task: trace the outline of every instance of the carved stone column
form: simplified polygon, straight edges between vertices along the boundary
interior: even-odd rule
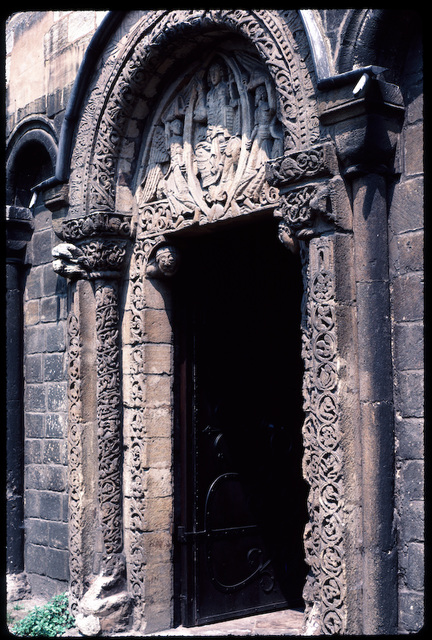
[[[339,347],[338,305],[340,301],[335,263],[344,235],[351,227],[350,208],[341,178],[337,173],[337,164],[333,144],[327,143],[308,150],[287,155],[267,164],[267,180],[280,189],[281,199],[274,215],[280,217],[279,238],[291,251],[300,251],[303,265],[304,291],[302,320],[303,340],[303,357],[305,368],[303,388],[305,420],[303,427],[304,456],[302,473],[310,486],[308,502],[309,520],[304,533],[306,561],[310,569],[303,595],[306,603],[304,631],[307,635],[345,633],[347,617],[346,586],[344,449],[342,445],[343,423],[341,416],[341,371],[338,365]]]
[[[84,279],[93,283],[95,358],[94,364],[96,436],[93,440],[97,447],[97,466],[96,483],[97,509],[95,515],[100,532],[101,551],[85,545],[80,527],[90,527],[84,510],[91,508],[79,495],[81,482],[81,492],[91,491],[84,485],[91,480],[85,478],[85,457],[91,450],[91,436],[85,437],[80,427],[86,408],[78,405],[83,404],[83,376],[79,369],[82,347],[80,320],[83,310],[72,308],[70,316],[69,379],[69,460],[70,488],[71,586],[78,626],[85,633],[127,626],[131,601],[126,589],[125,562],[123,554],[122,471],[122,410],[119,312],[118,308],[119,282],[127,255],[127,237],[130,232],[129,219],[124,216],[104,213],[81,219],[64,222],[61,235],[66,242],[55,247],[53,251],[55,272],[73,279]],[[98,564],[100,568],[92,575],[92,571]],[[98,536],[94,533],[92,538],[97,542]],[[87,404],[92,405],[92,400],[87,398]]]

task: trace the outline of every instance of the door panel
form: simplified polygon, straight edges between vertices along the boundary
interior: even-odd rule
[[[306,486],[301,476],[301,429],[300,276],[298,263],[278,244],[275,226],[272,220],[195,241],[184,252],[186,259],[177,287],[179,363],[180,466],[179,489],[181,497],[177,516],[181,564],[179,586],[183,606],[182,623],[190,626],[303,604],[301,594],[306,572],[303,556],[302,534],[306,519]]]

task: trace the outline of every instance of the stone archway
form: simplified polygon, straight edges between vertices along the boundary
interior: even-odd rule
[[[169,275],[175,267],[176,258],[170,233],[176,233],[187,217],[176,228],[153,228],[156,212],[136,203],[133,187],[143,128],[169,52],[165,73],[192,51],[189,35],[196,35],[193,46],[202,45],[213,29],[241,36],[254,50],[275,91],[275,111],[283,134],[282,155],[266,160],[265,186],[272,191],[272,201],[264,203],[280,219],[279,238],[289,249],[301,252],[305,292],[303,316],[304,400],[304,475],[311,487],[308,500],[309,520],[305,535],[306,559],[311,568],[304,593],[307,629],[326,633],[343,632],[346,624],[344,454],[341,438],[341,381],[346,372],[338,342],[338,309],[346,305],[347,287],[340,286],[349,277],[335,271],[336,255],[344,253],[351,222],[350,209],[331,143],[320,140],[312,82],[295,42],[300,28],[295,12],[237,11],[163,12],[144,18],[124,44],[108,61],[89,99],[79,128],[72,163],[69,216],[63,221],[59,234],[65,244],[56,249],[56,271],[79,281],[71,288],[69,390],[69,444],[71,588],[75,609],[104,630],[126,624],[132,609],[135,629],[150,631],[168,626],[171,618],[172,562],[169,542],[172,519],[171,438],[172,422],[172,345],[166,287],[153,276]],[[198,206],[200,216],[191,223],[212,224],[218,219]],[[88,470],[89,451],[97,455],[97,469]],[[89,386],[83,389],[84,373],[93,355],[93,371],[86,374]],[[151,463],[152,456],[164,450],[165,462]],[[125,298],[120,286],[129,259]],[[84,318],[93,325],[91,331],[83,326]],[[92,529],[91,518],[98,522],[97,532]],[[245,212],[252,215],[256,207]]]

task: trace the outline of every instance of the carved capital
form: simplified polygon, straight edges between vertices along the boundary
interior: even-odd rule
[[[404,110],[403,99],[398,86],[368,77],[362,83],[347,85],[328,92],[323,97],[320,109],[320,119],[323,125],[332,125],[337,152],[345,175],[393,172],[392,164],[398,136],[402,125]]]
[[[280,188],[303,181],[324,176],[335,175],[337,172],[337,160],[333,144],[331,143],[326,143],[304,150],[296,151],[270,161],[266,162],[266,179],[270,185]]]
[[[60,275],[70,278],[86,278],[94,280],[100,278],[110,279],[120,277],[124,265],[127,249],[127,241],[123,240],[107,238],[101,238],[82,242],[76,245],[69,243],[63,243],[56,246],[52,252],[54,258],[53,267],[54,271]]]
[[[63,220],[61,228],[57,234],[59,238],[67,242],[72,242],[88,238],[99,236],[114,236],[122,238],[129,238],[132,234],[132,225],[131,216],[126,214],[113,212],[101,212],[97,211],[88,215],[73,219]]]
[[[329,227],[329,223],[334,221],[331,210],[329,185],[323,183],[309,184],[289,192],[283,195],[275,212],[275,217],[280,217],[279,230],[279,238],[284,245],[296,254],[298,250],[298,240],[307,240],[317,235]]]
[[[98,212],[86,216],[62,221],[61,229],[57,234],[64,242],[54,247],[52,252],[54,259],[53,265],[54,271],[60,275],[71,278],[75,277],[92,279],[101,278],[118,278],[123,268],[127,252],[128,239],[131,235],[131,217],[127,215],[118,213]]]

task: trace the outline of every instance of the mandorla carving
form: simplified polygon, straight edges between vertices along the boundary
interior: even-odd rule
[[[274,204],[278,198],[278,189],[266,183],[265,163],[283,152],[282,130],[276,114],[276,100],[275,91],[264,65],[248,53],[238,53],[228,56],[221,52],[213,54],[195,73],[189,71],[164,101],[153,124],[143,154],[143,173],[137,196],[143,230],[158,233],[192,223],[209,222],[242,214],[258,208]]]

